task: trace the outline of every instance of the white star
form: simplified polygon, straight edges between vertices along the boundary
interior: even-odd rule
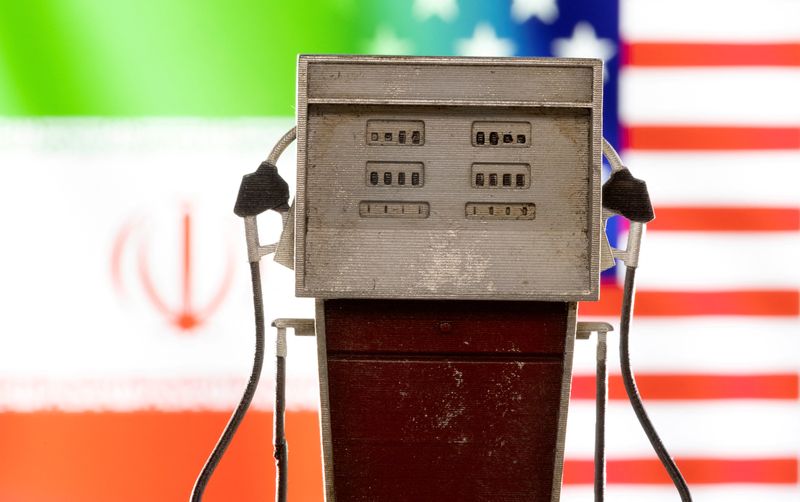
[[[414,0],[413,8],[413,12],[416,17],[421,20],[425,20],[432,16],[437,15],[443,20],[448,22],[454,20],[458,13],[458,9],[457,0]]]
[[[367,44],[367,52],[371,54],[382,55],[407,55],[412,53],[413,47],[411,43],[406,39],[402,39],[398,37],[391,28],[384,26],[380,26],[377,30],[374,38]]]
[[[594,29],[590,23],[582,21],[575,25],[571,38],[563,38],[555,39],[552,44],[552,51],[558,57],[587,58],[594,58],[603,60],[604,63],[614,56],[616,52],[615,44],[609,39],[604,39],[598,38]],[[604,65],[604,75],[606,70]]]
[[[456,41],[456,51],[459,55],[466,56],[483,56],[487,57],[496,56],[512,56],[515,50],[515,46],[512,41],[508,39],[498,38],[493,27],[486,23],[480,23],[475,28],[472,38],[468,39],[460,39]]]
[[[527,21],[532,17],[538,17],[543,23],[550,24],[555,21],[559,13],[556,0],[513,0],[511,11],[511,15],[514,20],[519,23],[523,23]]]

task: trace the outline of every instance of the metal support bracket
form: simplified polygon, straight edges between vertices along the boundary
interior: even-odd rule
[[[605,336],[607,332],[614,331],[613,325],[603,322],[577,322],[576,337],[581,340],[588,340],[592,333],[598,333],[598,335]]]
[[[616,248],[611,248],[613,258],[622,260],[626,266],[638,267],[641,244],[645,231],[645,224],[643,223],[630,221],[629,231],[625,249],[621,250]],[[603,212],[603,228],[610,217],[617,214],[604,209]]]
[[[607,360],[607,333],[614,330],[611,324],[603,322],[578,322],[576,332],[576,338],[588,341],[592,333],[597,333],[596,396],[595,458],[595,478],[594,482],[595,502],[603,502],[606,482],[605,435],[605,419],[607,403],[608,381],[606,364]]]
[[[262,257],[275,252],[278,246],[278,242],[261,246],[259,238],[257,216],[246,216],[244,219],[248,258],[248,261],[252,263],[258,262]],[[289,215],[287,211],[280,212],[283,224],[285,227]]]
[[[271,325],[277,329],[276,349],[278,357],[286,357],[287,350],[286,341],[286,329],[293,329],[296,336],[315,336],[315,323],[314,319],[286,318],[280,318],[274,320]]]
[[[276,501],[283,502],[287,501],[288,471],[288,450],[285,433],[285,409],[287,340],[286,335],[287,329],[293,329],[296,336],[315,336],[315,323],[314,319],[280,318],[275,320],[270,324],[277,329],[276,346],[276,377],[274,411],[274,442],[277,478],[276,485]]]
[[[284,330],[284,334],[286,329],[293,329],[296,336],[315,336],[315,319],[293,318],[279,318],[272,321],[272,326],[280,330]]]

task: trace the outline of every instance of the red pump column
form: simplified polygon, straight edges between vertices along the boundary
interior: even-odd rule
[[[322,406],[323,447],[327,501],[373,501],[444,500],[541,501],[558,500],[563,462],[563,433],[565,428],[575,330],[575,304],[557,302],[377,300],[319,300],[317,318]]]

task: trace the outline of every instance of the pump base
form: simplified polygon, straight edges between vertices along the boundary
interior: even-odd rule
[[[322,401],[323,448],[328,501],[486,500],[501,501],[558,500],[563,460],[563,441],[575,329],[575,304],[546,302],[376,300],[327,300],[319,302],[318,323]]]

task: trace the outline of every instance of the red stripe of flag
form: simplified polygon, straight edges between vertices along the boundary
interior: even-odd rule
[[[709,316],[713,315],[762,316],[785,316],[798,317],[800,313],[800,290],[753,290],[731,291],[657,291],[639,290],[636,296],[634,313],[638,316]],[[582,316],[619,316],[621,304],[622,292],[621,288],[612,286],[604,286],[601,291],[601,299],[597,302],[580,302],[578,313]]]
[[[623,64],[642,67],[685,67],[754,66],[793,67],[800,66],[800,43],[722,43],[718,44],[688,43],[635,42],[625,44],[622,49]]]
[[[170,413],[142,411],[127,413],[0,413],[0,434],[4,452],[0,459],[0,497],[4,500],[113,500],[119,502],[147,500],[185,500],[204,461],[229,416],[229,412],[182,412]],[[274,461],[271,454],[272,413],[250,412],[208,487],[207,500],[235,500],[243,502],[269,499],[274,491]],[[733,483],[798,484],[798,459],[785,457],[744,459],[692,457],[676,459],[689,484],[728,484]],[[318,414],[309,412],[289,412],[287,419],[287,431],[292,469],[289,489],[293,500],[312,501],[322,500],[322,480],[320,458]],[[608,480],[610,484],[669,485],[670,481],[656,458],[615,459],[608,462]],[[593,460],[569,459],[565,463],[564,482],[568,485],[590,485],[593,481]]]
[[[682,206],[660,206],[655,209],[656,219],[647,225],[649,231],[691,231],[714,232],[767,232],[796,231],[800,230],[800,208],[760,207],[704,207]]]
[[[0,501],[103,501],[126,502],[188,500],[195,479],[228,420],[231,412],[175,412],[137,411],[126,413],[105,412],[83,413],[43,412],[31,413],[0,413]],[[275,463],[272,454],[272,412],[250,411],[245,417],[236,435],[209,484],[204,501],[258,502],[274,498]],[[322,477],[318,414],[314,412],[289,412],[286,424],[290,457],[290,501],[322,501]]]
[[[778,127],[709,126],[666,125],[637,125],[624,127],[622,137],[623,149],[644,150],[719,151],[717,150],[773,150],[800,149],[800,126]]]
[[[665,374],[641,373],[636,375],[637,385],[643,397],[648,400],[714,400],[737,399],[763,399],[796,400],[800,397],[800,377],[797,373],[742,375],[688,374]],[[572,383],[572,399],[581,400],[595,400],[595,375],[574,375]],[[624,401],[628,400],[624,387],[621,375],[609,376],[609,399]]]
[[[761,484],[798,484],[798,458],[725,459],[719,458],[678,458],[676,462],[689,485],[707,484],[725,484],[738,483]],[[610,459],[607,465],[607,480],[609,484],[660,485],[672,485],[671,481],[663,467],[657,459]],[[574,460],[566,459],[564,469],[564,485],[589,485],[593,483],[594,464],[592,460]]]

